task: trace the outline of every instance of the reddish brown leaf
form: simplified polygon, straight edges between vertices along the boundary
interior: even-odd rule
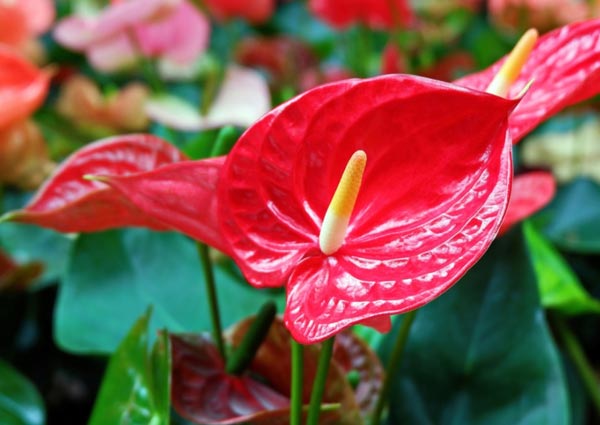
[[[18,264],[4,252],[0,250],[0,290],[9,289],[23,289],[28,287],[36,278],[40,276],[43,271],[43,265],[37,262],[33,262],[21,265]]]
[[[291,357],[290,334],[279,317],[273,323],[265,340],[258,351],[250,369],[268,382],[270,386],[280,393],[290,397]],[[321,415],[320,424],[346,424],[350,425],[360,423],[359,409],[351,386],[346,378],[347,370],[334,360],[330,366],[327,378],[327,382],[323,399],[323,403],[340,403],[342,408]],[[309,403],[318,362],[320,346],[316,344],[304,346],[304,374],[303,401],[305,405]],[[227,338],[234,347],[240,343],[254,318],[249,318],[233,326],[227,333]],[[337,348],[340,359],[345,347]]]
[[[336,336],[333,354],[334,361],[347,373],[353,371],[357,371],[360,379],[354,391],[356,400],[358,404],[363,418],[367,418],[372,412],[374,408],[383,383],[384,371],[379,359],[370,346],[349,330],[345,330]]]
[[[170,335],[172,350],[172,403],[176,411],[186,419],[198,424],[229,424],[242,423],[283,425],[288,422],[289,410],[289,399],[283,395],[247,375],[231,376],[226,374],[224,364],[215,346],[208,337],[200,335]]]

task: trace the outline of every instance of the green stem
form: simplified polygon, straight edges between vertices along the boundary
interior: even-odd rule
[[[226,367],[227,373],[233,375],[239,375],[245,371],[255,357],[256,353],[262,344],[268,333],[276,314],[276,304],[272,301],[267,301],[261,308],[255,318],[252,322],[242,341],[236,349],[233,354],[229,356]]]
[[[316,375],[313,384],[308,414],[307,425],[318,425],[318,421],[321,410],[321,406],[328,372],[331,361],[335,337],[332,337],[322,343],[321,351],[319,357]]]
[[[556,331],[567,353],[574,364],[580,376],[598,414],[600,416],[600,384],[594,370],[590,364],[579,342],[567,325],[563,317],[554,313],[551,317]]]
[[[303,345],[302,345],[291,338],[292,363],[291,390],[290,425],[301,425],[302,417],[303,382]]]
[[[416,309],[405,314],[390,358],[386,370],[386,374],[381,391],[371,418],[370,425],[379,425],[381,420],[381,416],[384,408],[387,401],[389,392],[391,388],[391,383],[395,376],[402,359],[404,350],[412,324],[416,315]]]
[[[198,242],[197,247],[204,274],[205,282],[210,314],[211,318],[213,339],[223,360],[226,362],[225,346],[223,340],[222,333],[222,329],[216,292],[214,276],[211,261],[209,257],[208,246],[202,243]]]

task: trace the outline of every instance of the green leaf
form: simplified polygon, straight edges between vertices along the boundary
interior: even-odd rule
[[[556,348],[550,337],[539,302],[534,271],[530,264],[521,231],[517,228],[495,242],[483,259],[451,290],[419,311],[410,333],[401,370],[394,380],[390,405],[391,423],[423,424],[516,425],[523,424],[566,425],[570,416],[565,382]],[[382,355],[386,357],[396,332],[391,332]]]
[[[591,297],[584,289],[577,276],[558,252],[529,222],[524,222],[524,233],[531,257],[535,272],[537,276],[542,305],[547,308],[553,308],[567,314],[600,313],[600,302]]]
[[[52,283],[61,277],[65,269],[67,260],[72,244],[72,238],[54,231],[31,225],[16,223],[5,222],[0,224],[0,248],[10,255],[17,263],[22,264],[34,262],[41,262],[44,267],[43,274],[37,279],[40,284]],[[26,204],[30,197],[30,193],[24,193],[7,190],[0,195],[0,213],[21,208]]]
[[[559,247],[567,250],[584,253],[600,253],[600,186],[591,180],[584,178],[580,178],[559,189],[551,204],[536,218],[535,223],[551,241]]]
[[[169,387],[170,364],[167,335],[163,332],[156,342],[153,350],[149,353],[148,328],[151,313],[149,309],[134,325],[111,358],[96,401],[89,424],[94,425],[114,424],[133,425],[168,425],[170,420]]]
[[[55,320],[55,338],[60,346],[67,351],[83,353],[111,353],[126,333],[129,324],[142,314],[149,305],[155,306],[150,328],[152,338],[158,329],[166,328],[172,332],[186,332],[209,331],[211,327],[204,282],[194,242],[179,234],[153,232],[143,229],[126,229],[100,233],[80,235],[74,246],[65,277],[59,289]],[[243,281],[240,276],[230,271],[223,264],[214,267],[223,325],[227,326],[249,315],[254,314],[266,299],[278,298],[280,307],[283,302],[283,294],[274,296],[272,292],[254,289]],[[231,308],[231,300],[235,300],[235,308]]]
[[[45,411],[43,401],[33,384],[8,364],[0,359],[0,424],[5,425],[41,425],[45,423]]]

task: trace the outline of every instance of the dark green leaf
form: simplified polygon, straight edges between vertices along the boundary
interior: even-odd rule
[[[151,353],[148,348],[148,327],[150,319],[149,311],[137,321],[111,358],[100,389],[90,420],[90,425],[120,424],[125,425],[168,425],[170,416],[169,405],[169,384],[170,366],[168,344],[166,333],[162,333]]]
[[[129,325],[150,305],[154,305],[154,314],[150,326],[152,336],[158,329],[166,328],[173,332],[207,331],[211,328],[204,283],[194,242],[179,234],[151,232],[143,229],[128,229],[80,236],[75,244],[65,278],[60,287],[55,322],[55,336],[59,344],[66,350],[77,352],[92,352],[111,353],[126,333]],[[254,289],[221,266],[217,266],[215,272],[223,325],[227,326],[255,312],[266,299],[273,298],[270,292]],[[231,300],[235,300],[235,308],[231,308]],[[282,296],[278,296],[279,302],[283,302]]]
[[[591,180],[581,178],[560,189],[551,204],[546,209],[535,221],[539,224],[546,236],[559,247],[569,250],[585,253],[600,253],[600,186]]]
[[[0,359],[0,424],[5,425],[41,425],[45,423],[45,411],[42,399],[33,384],[8,364]]]
[[[537,276],[542,305],[547,308],[554,308],[566,314],[593,313],[600,313],[600,302],[591,297],[584,289],[577,276],[555,248],[527,221],[524,225],[524,233],[531,257],[535,272]]]
[[[395,378],[390,402],[391,424],[404,423],[414,425],[427,424],[512,425],[521,424],[568,425],[569,411],[565,382],[556,348],[550,337],[539,302],[534,271],[531,266],[520,229],[516,229],[495,242],[483,259],[449,292],[419,311],[411,330],[400,374]],[[392,344],[393,331],[389,336],[388,347]]]

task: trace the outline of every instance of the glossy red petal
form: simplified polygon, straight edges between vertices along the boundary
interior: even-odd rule
[[[143,226],[158,230],[167,230],[166,226],[150,217],[146,216],[114,189],[101,182],[82,179],[84,175],[128,175],[150,170],[168,164],[186,159],[180,151],[165,141],[152,135],[135,134],[106,139],[90,144],[73,155],[59,167],[24,209],[10,213],[7,218],[13,221],[32,223],[64,232],[81,232],[96,231],[125,226]]]
[[[562,27],[545,35],[539,39],[520,75],[509,91],[508,97],[516,97],[529,81],[533,80],[533,84],[510,118],[510,125],[513,142],[517,142],[540,123],[565,107],[581,101],[600,93],[600,18]],[[456,80],[456,84],[476,89],[484,92],[503,62],[504,58],[484,71]]]
[[[556,189],[556,183],[552,173],[539,171],[519,175],[514,177],[511,196],[505,218],[500,229],[500,234],[504,233],[517,223],[538,211],[548,204],[554,196]]]
[[[293,164],[299,144],[306,133],[309,125],[328,98],[349,90],[355,82],[347,82],[320,87],[305,93],[268,113],[250,128],[239,140],[227,159],[219,188],[219,214],[223,223],[223,231],[233,250],[232,255],[240,258],[238,264],[253,285],[274,287],[284,285],[291,270],[309,249],[316,246],[318,238],[318,229],[314,215],[309,205],[303,205],[298,191],[300,182],[292,182]],[[271,132],[271,126],[274,121],[280,123]],[[276,199],[277,203],[270,203],[271,198]]]
[[[416,308],[449,287],[482,255],[497,233],[506,205],[511,172],[510,145],[505,144],[507,117],[516,103],[495,96],[465,90],[452,85],[411,76],[390,75],[368,80],[350,80],[321,87],[306,93],[269,114],[242,136],[230,154],[223,171],[220,211],[227,225],[224,230],[232,245],[233,254],[250,283],[257,286],[277,285],[286,282],[296,265],[303,261],[290,278],[286,316],[287,323],[295,337],[302,342],[317,342],[351,324]],[[328,275],[317,242],[322,218],[348,158],[358,149],[366,150],[368,159],[364,179],[344,246],[330,258],[356,279],[350,283],[342,271]],[[370,293],[363,288],[362,280],[382,290]]]
[[[221,157],[196,161],[186,161],[164,166],[152,171],[125,176],[110,176],[104,181],[120,192],[146,216],[156,220],[168,227],[174,229],[227,253],[229,249],[218,227],[216,188],[221,168],[225,158]]]
[[[0,115],[0,128],[25,118],[31,114],[43,101],[48,90],[49,78],[48,73],[38,69],[26,61],[15,52],[5,47],[0,46],[0,109],[2,112]]]
[[[285,424],[289,416],[289,399],[257,381],[245,375],[239,377],[227,375],[222,361],[213,343],[205,336],[180,336],[170,335],[172,358],[172,386],[171,395],[173,407],[184,418],[198,424],[233,424],[250,422],[256,424]]]

